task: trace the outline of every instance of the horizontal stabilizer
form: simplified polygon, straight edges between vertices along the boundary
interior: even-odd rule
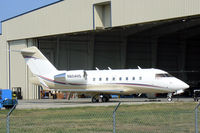
[[[50,88],[48,86],[44,81],[44,80],[39,77],[38,76],[39,81],[43,87],[48,88]]]
[[[33,50],[35,49],[22,49],[21,51],[22,55],[33,55],[36,51]]]

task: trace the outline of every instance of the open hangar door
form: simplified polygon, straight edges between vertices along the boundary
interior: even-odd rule
[[[150,67],[162,69],[167,71],[173,75],[184,81],[190,85],[189,95],[191,95],[193,89],[200,88],[200,77],[199,79],[200,71],[200,55],[199,57],[200,49],[200,38],[199,40],[200,32],[200,19],[197,17],[194,18],[177,20],[172,21],[172,20],[167,23],[159,24],[159,22],[157,27],[155,21],[154,26],[127,36],[127,51],[126,64],[126,68],[136,68],[138,65],[142,68],[150,68]]]
[[[130,69],[137,68],[137,66],[140,66],[142,68],[151,68],[152,64],[152,60],[151,39],[142,35],[136,34],[136,35],[128,37],[127,45],[127,49],[126,64],[126,68]]]
[[[125,51],[122,39],[121,34],[117,32],[108,31],[106,30],[101,30],[103,31],[85,33],[81,33],[73,35],[62,35],[38,38],[38,46],[39,48],[46,57],[55,65],[57,69],[62,70],[81,70],[79,69],[89,70],[97,68],[100,69],[108,69],[109,66],[112,69],[117,69],[123,68],[123,63],[125,59]]]
[[[98,67],[100,69],[108,69],[109,66],[112,69],[118,69],[122,68],[122,51],[123,47],[122,42],[122,38],[120,33],[111,31],[106,31],[104,32],[96,33],[95,35],[94,52],[94,67]]]
[[[90,57],[88,56],[89,50],[89,46],[90,44],[88,40],[88,36],[86,35],[76,35],[72,36],[70,35],[66,36],[62,35],[64,36],[47,37],[38,39],[39,48],[46,57],[50,60],[52,64],[54,64],[57,69],[62,70],[70,70],[87,69],[91,66],[89,64],[90,62],[88,61]]]
[[[38,38],[39,47],[57,68],[61,70],[69,70],[82,69],[89,70],[97,68],[102,69],[108,69],[108,67],[113,69],[132,68],[137,68],[138,65],[142,68],[157,68],[165,70],[169,72],[173,75],[188,83],[193,88],[200,88],[199,72],[200,66],[200,56],[198,56],[200,50],[199,35],[200,19],[196,16],[195,18],[183,19],[179,19],[167,21],[149,23],[145,24],[114,28],[87,32],[88,33],[80,33],[68,35],[60,35],[49,37]]]
[[[158,41],[158,55],[157,53],[158,58],[157,67],[165,69],[163,70],[167,70],[170,72],[174,75],[188,83],[190,86],[190,88],[196,88],[200,89],[200,77],[199,79],[200,71],[200,55],[199,57],[200,49],[200,41],[199,37],[200,35],[199,28],[200,30],[200,25],[196,25],[188,28],[183,29],[173,33],[160,37]]]
[[[121,38],[119,33],[115,33],[108,31],[103,31],[105,30],[96,33],[92,32],[86,33],[82,33],[70,35],[63,35],[53,36],[38,38],[38,46],[42,53],[49,59],[51,63],[55,65],[57,69],[62,70],[90,70],[98,68],[99,69],[108,69],[109,66],[112,69],[121,68],[122,57],[124,51],[121,44]]]

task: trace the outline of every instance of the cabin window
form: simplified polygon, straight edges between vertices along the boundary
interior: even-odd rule
[[[102,81],[102,78],[99,78],[99,81]]]
[[[132,77],[132,80],[135,80],[135,77]]]
[[[119,78],[120,82],[122,79],[120,76]]]
[[[126,80],[128,80],[128,77],[126,77]]]
[[[95,81],[95,78],[93,78],[93,81]]]
[[[139,77],[139,80],[142,80],[142,77]]]
[[[106,77],[106,81],[108,81],[108,77]]]
[[[112,80],[115,81],[115,77],[114,76]]]

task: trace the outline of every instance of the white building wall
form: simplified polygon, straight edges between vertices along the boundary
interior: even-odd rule
[[[1,35],[0,36],[0,88],[5,89],[9,88],[8,87],[8,62],[7,60],[8,56],[7,58],[8,54],[8,51],[7,44],[5,36]]]
[[[11,88],[16,87],[20,87],[22,88],[22,92],[23,98],[27,99],[28,98],[27,95],[28,91],[27,86],[27,80],[26,76],[27,74],[27,70],[24,59],[23,58],[20,52],[15,52],[13,51],[17,51],[27,47],[27,41],[25,40],[19,40],[15,41],[9,42],[10,51],[10,74],[11,84]]]
[[[3,34],[6,35],[8,40],[12,40],[45,36],[58,34],[69,33],[84,31],[93,30],[93,5],[101,3],[109,2],[109,0],[65,0],[60,2],[23,15],[3,22]],[[180,17],[200,14],[200,0],[111,0],[111,14],[112,18],[111,22],[113,27],[134,24],[160,20],[169,19]]]
[[[10,74],[11,88],[21,87],[23,99],[37,99],[38,97],[38,91],[39,91],[37,86],[31,83],[33,76],[32,74],[25,63],[24,59],[19,51],[22,49],[27,47],[28,45],[29,47],[35,45],[35,40],[33,39],[26,39],[22,40],[10,41],[9,44],[8,43],[11,52],[10,53]],[[9,64],[8,65],[9,67]]]
[[[112,0],[112,26],[128,25],[132,24],[141,23],[147,22],[160,20],[169,19],[180,17],[195,15],[199,15],[200,13],[200,1],[198,0]]]
[[[24,38],[29,38],[42,36],[46,36],[54,34],[60,34],[64,33],[77,32],[87,30],[91,30],[93,27],[93,20],[92,1],[90,0],[66,0],[59,3],[45,7],[40,9],[10,20],[3,22],[2,27],[3,25],[2,32],[3,34],[7,35],[8,40],[14,40]]]

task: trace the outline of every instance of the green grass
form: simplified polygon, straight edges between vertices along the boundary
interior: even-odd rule
[[[85,107],[69,108],[51,109],[47,109],[15,110],[11,116],[10,121],[10,127],[11,132],[16,133],[54,133],[67,133],[65,132],[74,133],[78,132],[85,133],[91,133],[95,132],[106,133],[112,133],[112,113],[115,107],[111,106],[109,107]],[[123,133],[128,133],[132,132],[137,133],[193,133],[195,128],[194,127],[194,109],[196,105],[195,103],[166,103],[164,104],[154,104],[132,105],[121,105],[117,111],[116,116],[116,132]],[[8,111],[6,110],[0,110],[0,133],[6,132],[6,120],[5,118]]]

